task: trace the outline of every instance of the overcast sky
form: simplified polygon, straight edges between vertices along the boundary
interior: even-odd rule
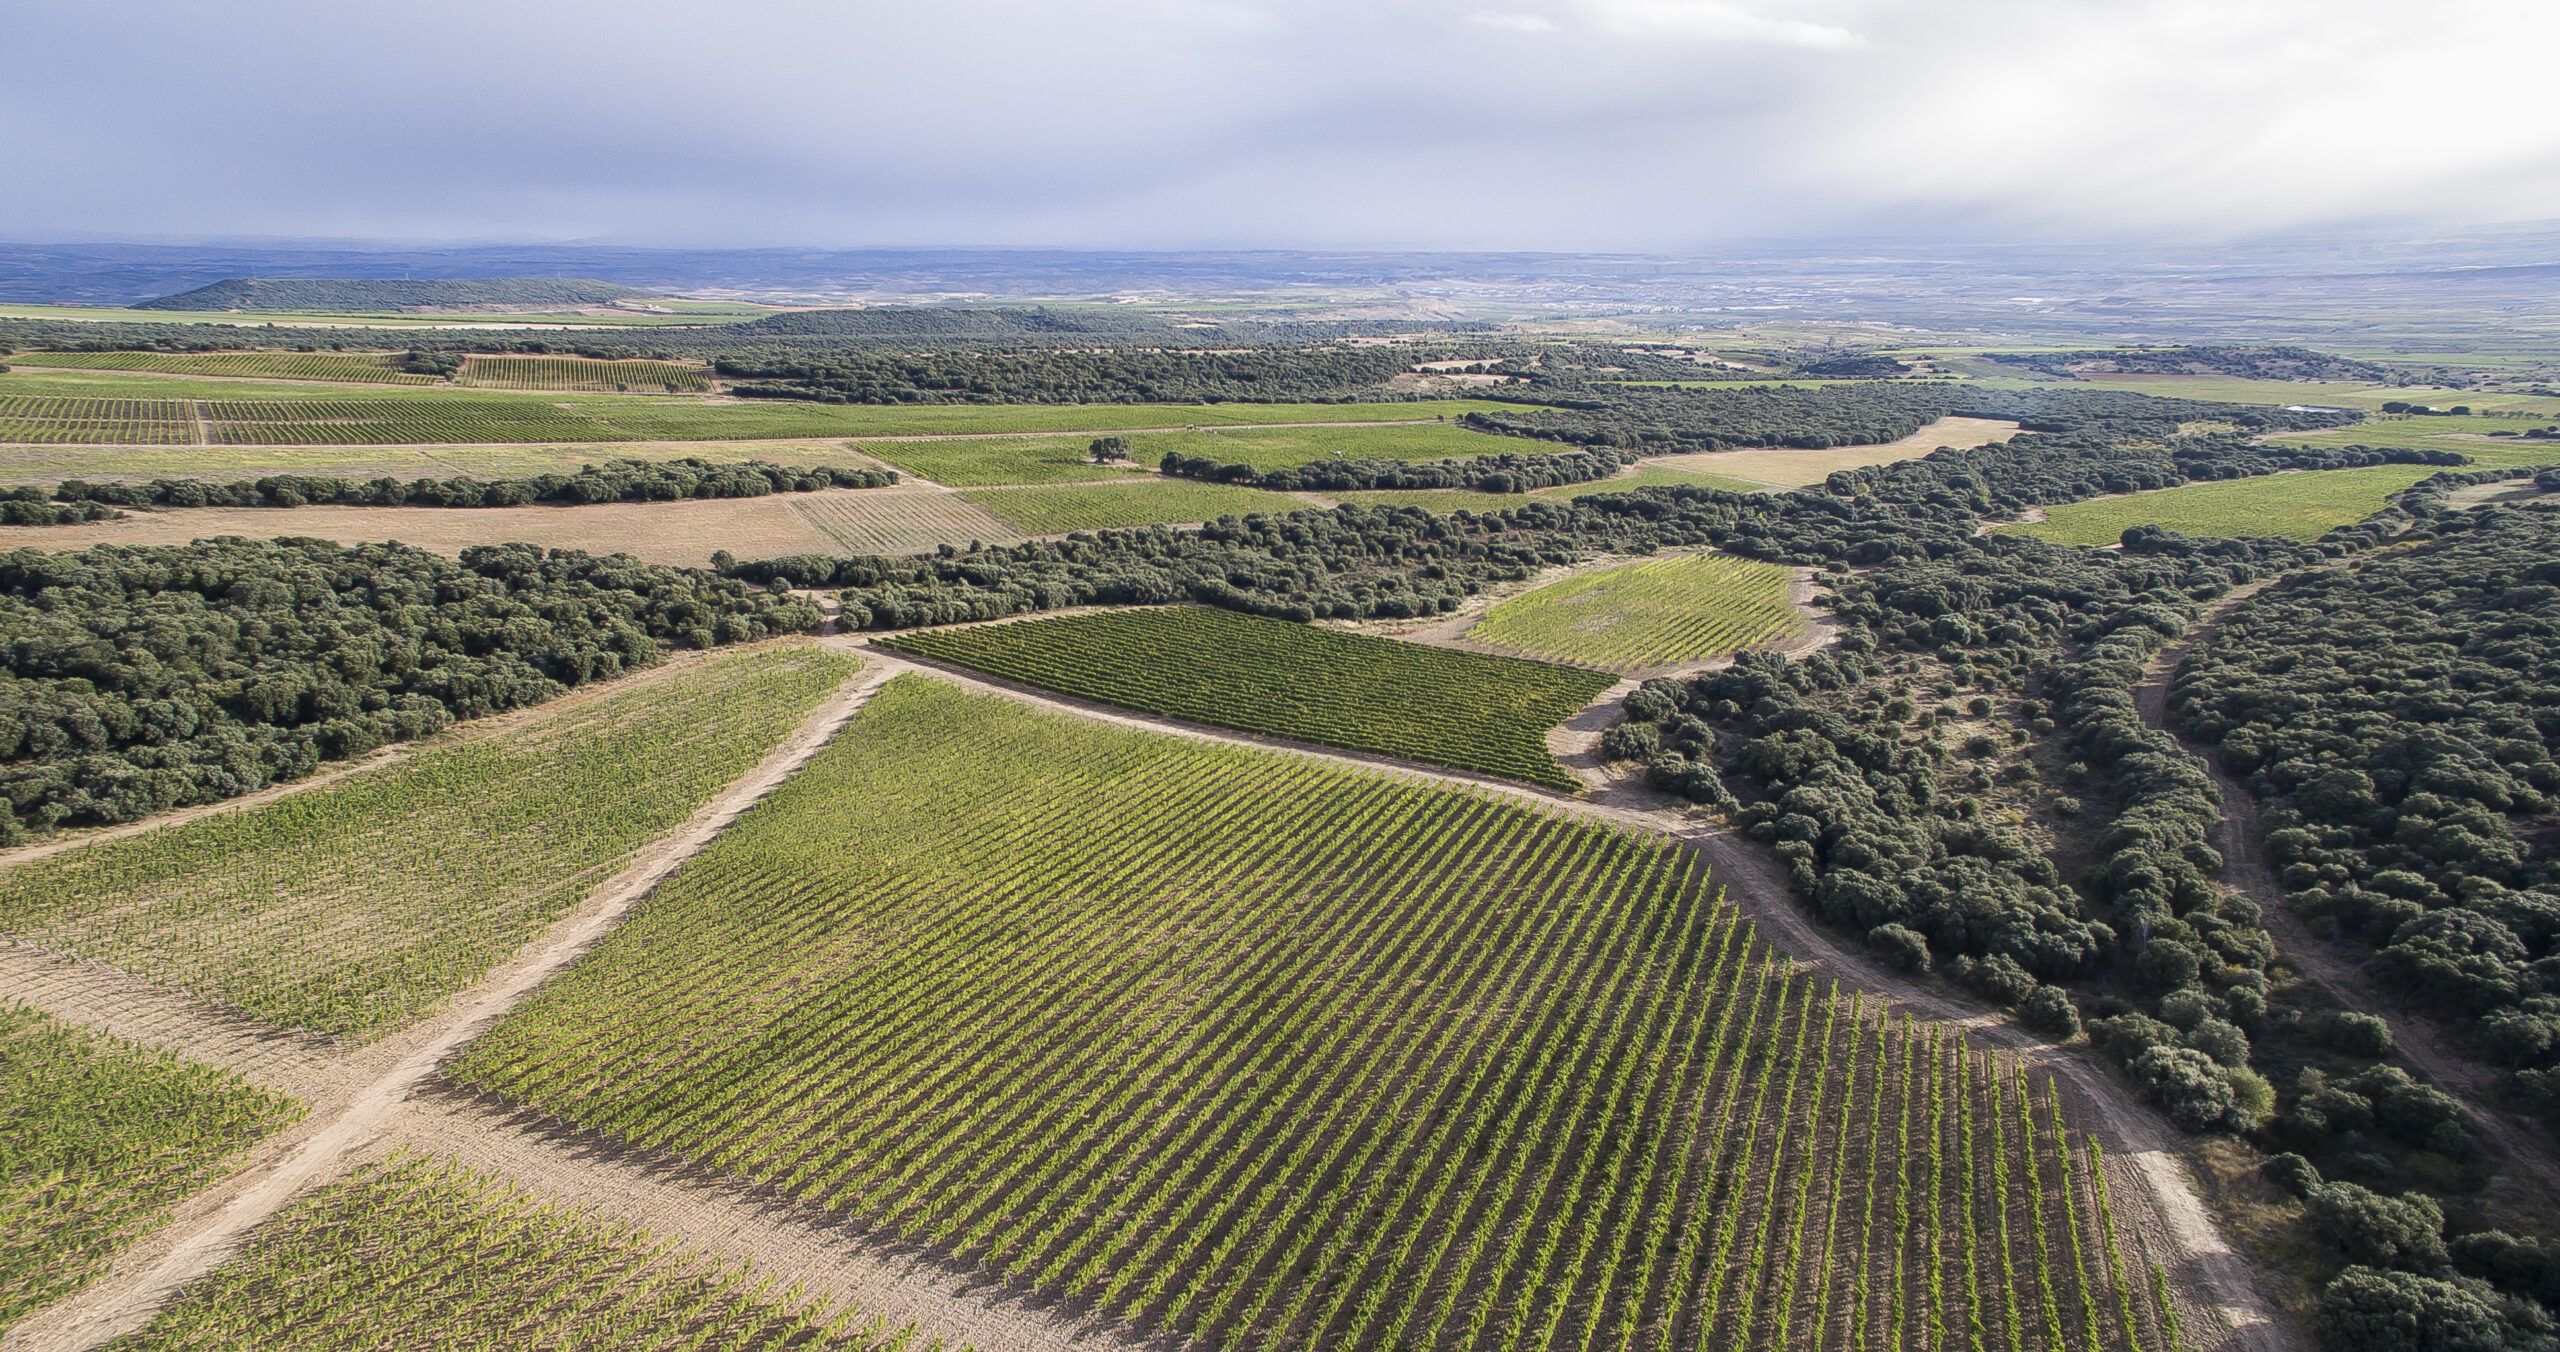
[[[2560,118],[2547,93],[2560,19],[2555,0],[1020,0],[521,0],[380,4],[327,0],[0,0],[0,238],[190,240],[237,236],[696,244],[1200,246],[1669,250],[1741,237],[2200,238],[2298,228],[2455,225],[2560,218]]]

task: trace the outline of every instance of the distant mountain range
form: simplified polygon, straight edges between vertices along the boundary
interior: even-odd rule
[[[586,306],[649,296],[650,292],[609,282],[574,278],[532,277],[396,280],[319,277],[239,277],[137,303],[133,308],[175,311],[220,311],[251,310],[352,313],[501,306],[521,308]]]

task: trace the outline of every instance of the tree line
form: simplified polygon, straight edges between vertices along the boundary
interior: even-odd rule
[[[469,548],[456,560],[397,544],[346,547],[311,539],[256,541],[229,538],[169,547],[100,546],[64,554],[21,548],[0,557],[0,758],[0,789],[8,803],[0,840],[13,843],[59,827],[114,824],[307,776],[322,763],[435,732],[457,721],[544,701],[570,688],[654,663],[669,649],[707,647],[811,629],[819,616],[809,603],[704,572],[518,545]]]

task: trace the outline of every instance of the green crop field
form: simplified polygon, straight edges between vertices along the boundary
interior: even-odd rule
[[[653,392],[676,393],[703,392],[710,388],[705,367],[686,362],[657,360],[608,360],[563,356],[473,355],[465,358],[455,380],[459,384],[480,388],[596,392]]]
[[[117,1248],[155,1223],[171,1205],[214,1178],[232,1154],[301,1114],[298,1104],[250,1085],[227,1072],[79,1029],[32,1009],[0,1001],[0,1329],[96,1275]]]
[[[138,351],[40,352],[21,353],[7,359],[10,365],[46,368],[119,370],[180,375],[261,378],[277,380],[427,385],[438,383],[436,377],[399,371],[394,353],[373,353],[257,351],[198,353]]]
[[[1483,794],[1067,717],[905,676],[890,683],[835,743],[645,901],[624,926],[449,1066],[454,1078],[614,1142],[750,1182],[798,1206],[1214,1348],[1634,1348],[1855,1347],[2167,1348],[2145,1256],[2115,1232],[2102,1178],[2046,1086],[1944,1033],[1889,1020],[1769,954],[1681,847]]]
[[[1712,553],[1642,562],[1578,573],[1495,605],[1466,633],[1471,640],[1528,654],[1617,670],[1636,670],[1699,660],[1802,636],[1806,620],[1788,600],[1792,571],[1778,565]]]
[[[1203,607],[1163,607],[904,633],[885,644],[1073,695],[1225,727],[1434,763],[1571,790],[1580,786],[1554,762],[1543,736],[1613,684],[1598,673],[1386,640]]]
[[[2003,526],[1999,529],[2066,544],[2111,546],[2132,526],[2156,525],[2199,536],[2278,536],[2309,541],[2338,526],[2360,521],[2382,509],[2391,495],[2443,470],[2432,466],[2384,465],[2349,469],[2297,472],[2191,484],[2159,490],[2048,507],[2044,521]]]
[[[187,400],[142,398],[103,398],[8,394],[0,396],[0,442],[43,444],[114,443],[150,445],[184,445],[203,439],[193,403]]]
[[[1406,424],[1131,433],[1132,465],[1152,470],[1169,451],[1269,469],[1288,468],[1327,458],[1425,460],[1507,453],[1533,453],[1558,447],[1468,431],[1453,425],[1429,421]],[[1125,477],[1130,471],[1097,466],[1089,460],[1090,436],[976,438],[963,440],[886,442],[866,448],[903,470],[932,481],[961,487],[1087,481]],[[1382,405],[1380,417],[1413,405]]]
[[[1087,442],[1097,431],[1383,420],[1421,424],[1488,405],[1478,400],[1358,404],[1079,405],[835,405],[779,400],[672,399],[632,394],[564,393],[552,396],[432,386],[376,389],[354,397],[315,396],[307,385],[218,381],[100,369],[19,370],[0,376],[0,443],[334,445],[618,441],[691,441],[1077,433]],[[1345,436],[1382,429],[1343,428]]]
[[[963,490],[962,497],[1027,536],[1132,526],[1200,522],[1231,515],[1282,514],[1310,509],[1311,504],[1288,495],[1250,487],[1120,475],[1128,482],[975,489]]]
[[[0,934],[50,949],[102,960],[148,980],[285,1025],[353,1038],[375,1035],[432,1010],[573,905],[643,846],[674,827],[762,757],[854,668],[852,659],[801,644],[717,653],[492,732],[431,744],[392,764],[270,802],[96,843],[0,872]]]
[[[486,1175],[404,1153],[317,1192],[256,1232],[239,1255],[185,1291],[141,1331],[114,1344],[122,1352],[223,1348],[300,1349],[619,1348],[925,1350],[927,1345],[855,1313],[805,1304],[727,1267],[635,1230],[603,1224]]]

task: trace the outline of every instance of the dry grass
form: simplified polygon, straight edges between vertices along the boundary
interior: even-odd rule
[[[2020,433],[2018,425],[2004,420],[1948,416],[1894,442],[1815,450],[1766,448],[1684,454],[1654,458],[1645,463],[1784,488],[1797,488],[1819,483],[1836,471],[1920,458],[1942,447],[1971,447],[2007,441]]]

